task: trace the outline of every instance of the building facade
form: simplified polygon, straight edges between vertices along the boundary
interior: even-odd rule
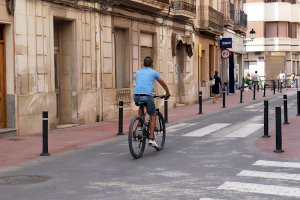
[[[256,70],[266,80],[272,80],[276,79],[281,69],[287,76],[288,79],[293,70],[298,76],[300,73],[299,63],[300,27],[299,25],[300,21],[300,6],[298,1],[294,0],[285,1],[253,0],[246,0],[244,4],[244,9],[248,15],[249,26],[254,27],[256,32],[256,37],[254,41],[247,44],[246,49],[248,57],[245,60],[245,70],[250,72],[252,76]]]

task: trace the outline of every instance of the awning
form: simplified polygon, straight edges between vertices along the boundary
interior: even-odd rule
[[[172,56],[176,56],[176,47],[179,42],[181,42],[185,45],[186,49],[186,51],[189,57],[192,57],[193,53],[193,44],[189,36],[185,35],[179,35],[175,33],[172,33],[171,43],[172,45]]]

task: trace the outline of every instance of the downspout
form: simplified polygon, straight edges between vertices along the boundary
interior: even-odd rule
[[[99,50],[100,54],[100,70],[101,82],[100,80],[101,86],[101,121],[105,120],[104,119],[103,115],[104,115],[103,107],[104,103],[103,104],[104,99],[103,84],[103,80],[102,65],[102,44],[101,46],[102,42],[101,43],[102,39],[101,35],[102,29],[102,20],[99,21],[100,25],[99,35],[100,37],[99,48],[100,52]],[[101,20],[101,16],[100,14],[100,18]]]

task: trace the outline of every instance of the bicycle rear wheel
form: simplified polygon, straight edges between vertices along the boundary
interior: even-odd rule
[[[129,129],[128,140],[130,152],[133,157],[137,159],[141,157],[143,154],[145,148],[146,140],[143,136],[143,130],[138,130],[138,126],[139,124],[143,124],[143,120],[141,117],[137,116],[135,116],[132,120]]]
[[[157,143],[158,147],[155,147],[157,151],[162,150],[164,146],[165,142],[166,135],[165,124],[164,119],[161,113],[159,111],[156,117],[156,126],[154,134],[156,143]]]

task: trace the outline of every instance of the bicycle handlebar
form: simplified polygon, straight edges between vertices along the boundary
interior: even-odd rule
[[[155,95],[154,98],[161,98],[162,99],[166,97],[163,95],[159,96]]]

